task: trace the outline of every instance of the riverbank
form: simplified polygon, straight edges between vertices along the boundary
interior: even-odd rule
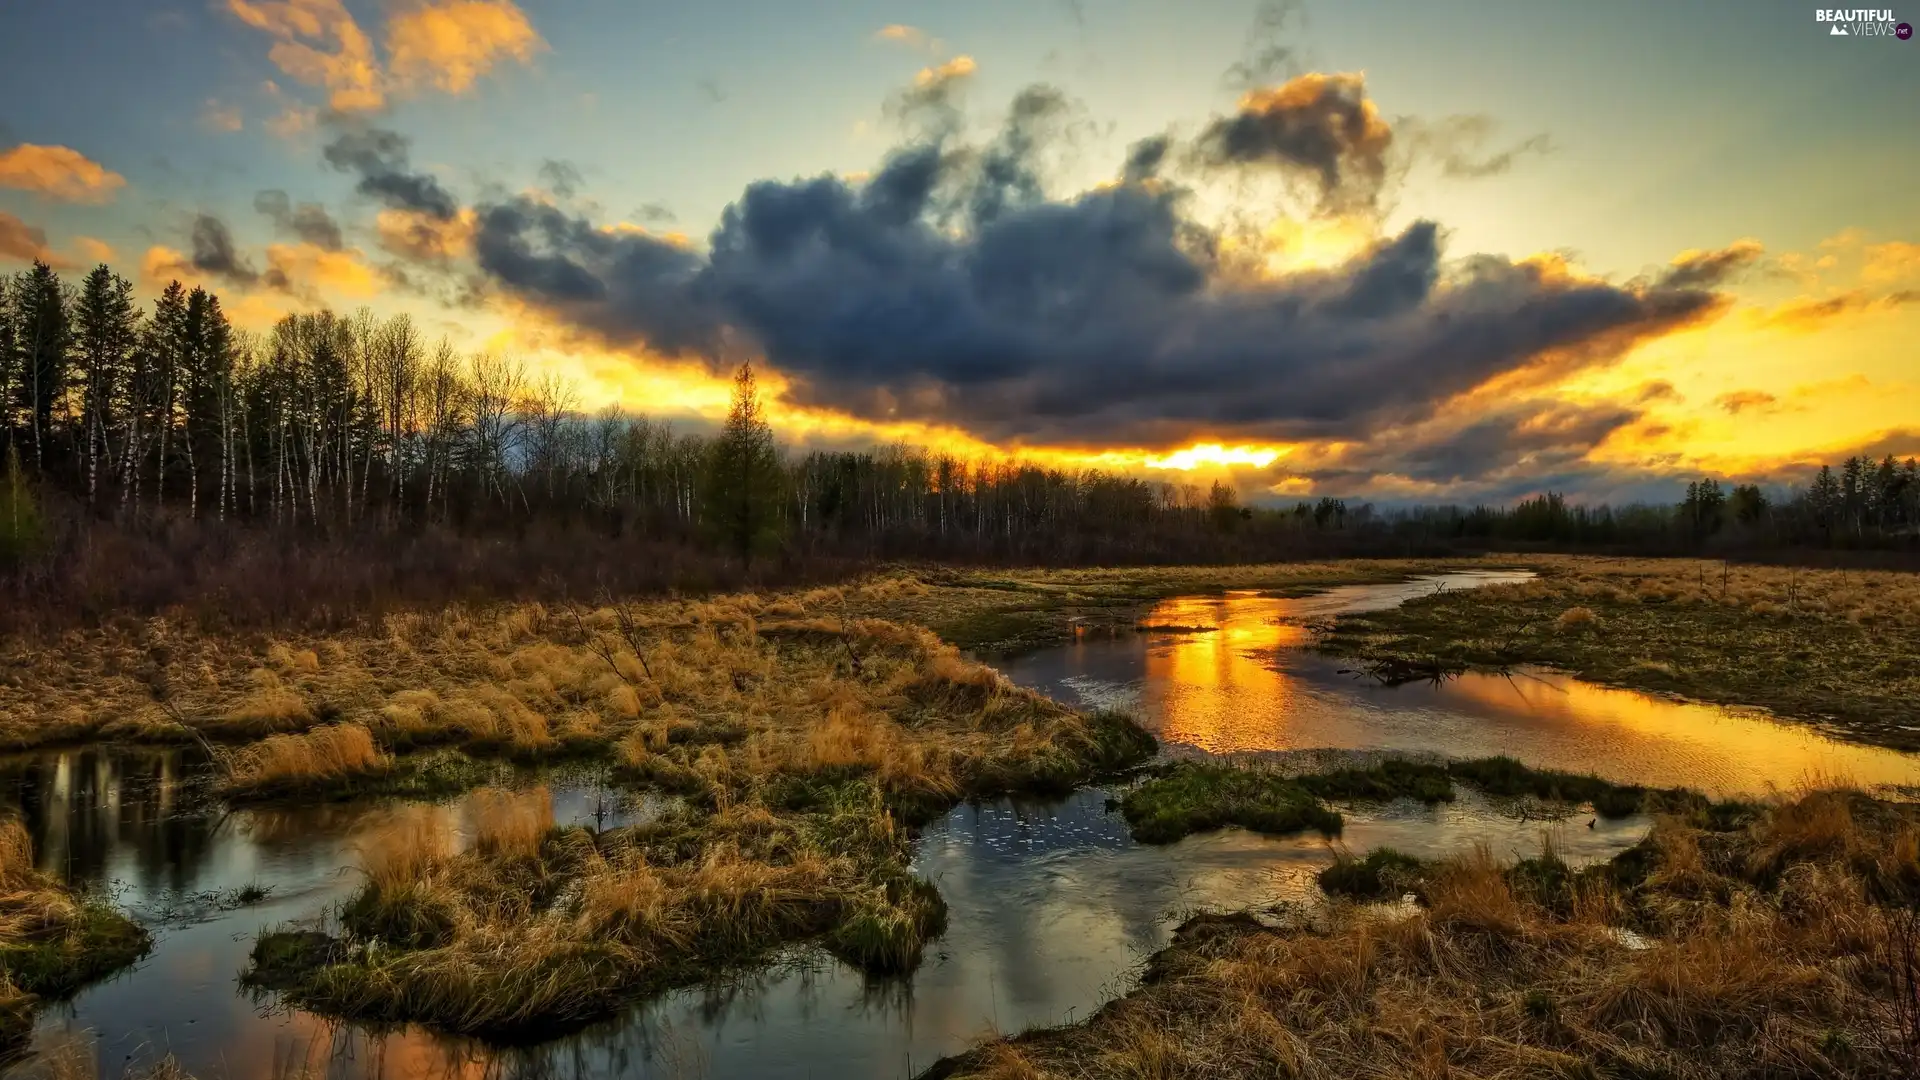
[[[1414,860],[1372,860],[1398,869],[1419,898],[1412,907],[1338,903],[1325,912],[1283,911],[1197,916],[1180,927],[1174,944],[1151,958],[1139,987],[1082,1023],[994,1040],[925,1071],[922,1079],[1175,1076],[1680,1075],[1708,1078],[1780,1075],[1911,1076],[1920,1063],[1916,945],[1920,940],[1920,812],[1843,791],[1815,791],[1769,806],[1750,824],[1664,817],[1645,841],[1611,862],[1576,872],[1551,854],[1502,865],[1484,848],[1425,866]]]
[[[1540,574],[1535,581],[1424,596],[1393,609],[1340,617],[1318,645],[1389,681],[1432,678],[1470,669],[1500,670],[1523,664],[1542,664],[1600,684],[1671,694],[1711,703],[1754,706],[1819,726],[1842,738],[1903,750],[1920,750],[1920,575],[1890,572],[1821,570],[1724,564],[1712,561],[1533,556],[1522,561]]]
[[[77,894],[35,867],[30,839],[18,820],[0,820],[0,1061],[19,1050],[30,1036],[35,1014],[44,1004],[70,996],[82,987],[131,964],[147,953],[152,943],[149,935],[118,912],[103,896]]]

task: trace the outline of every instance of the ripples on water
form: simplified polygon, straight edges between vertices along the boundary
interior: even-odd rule
[[[412,1030],[373,1034],[244,996],[234,981],[260,928],[315,915],[351,892],[354,846],[391,817],[391,806],[343,805],[226,814],[204,797],[178,752],[84,750],[24,757],[0,770],[35,839],[43,865],[81,883],[109,885],[131,911],[164,918],[155,954],[133,971],[43,1013],[37,1047],[70,1042],[92,1051],[104,1076],[171,1052],[198,1077],[693,1076],[885,1077],[908,1075],[986,1033],[1074,1021],[1127,988],[1139,961],[1165,944],[1183,912],[1313,899],[1315,873],[1333,857],[1320,837],[1268,838],[1231,829],[1155,849],[1132,843],[1105,790],[1089,789],[1063,801],[965,805],[926,830],[916,846],[915,870],[937,882],[950,907],[949,929],[911,978],[876,983],[811,950],[797,949],[761,974],[648,1002],[613,1021],[545,1046],[504,1051]],[[1920,781],[1914,757],[1842,744],[1760,717],[1587,686],[1557,677],[1475,678],[1389,689],[1352,680],[1330,660],[1290,648],[1305,639],[1304,623],[1340,611],[1384,607],[1437,587],[1432,582],[1342,589],[1298,601],[1247,594],[1166,601],[1148,619],[1152,624],[1215,627],[1215,632],[1087,641],[1009,664],[1012,677],[1075,702],[1129,705],[1178,752],[1256,752],[1304,759],[1309,748],[1515,755],[1533,764],[1597,771],[1619,780],[1696,786],[1723,793],[1764,790],[1816,771],[1868,783]],[[1350,811],[1343,843],[1358,853],[1383,844],[1430,857],[1484,842],[1504,857],[1536,853],[1547,836],[1574,863],[1608,857],[1634,842],[1646,822],[1526,821],[1465,792],[1458,802],[1431,808],[1405,803]],[[660,812],[659,802],[624,803],[583,776],[549,781],[557,822],[612,826]],[[273,888],[264,904],[223,912],[190,901],[254,883]],[[457,835],[466,817],[458,799],[440,806]],[[1452,575],[1445,588],[1485,583],[1489,576]]]

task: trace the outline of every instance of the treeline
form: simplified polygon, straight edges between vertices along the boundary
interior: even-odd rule
[[[1096,472],[1071,473],[1018,464],[974,462],[905,448],[779,456],[757,412],[748,419],[762,447],[752,462],[718,460],[737,445],[613,409],[584,415],[569,384],[490,353],[458,354],[445,342],[428,342],[407,317],[341,316],[329,311],[288,316],[263,336],[237,332],[212,293],[171,284],[147,312],[134,305],[130,282],[102,265],[72,287],[43,264],[8,282],[0,308],[0,438],[33,488],[84,507],[92,520],[127,522],[163,517],[210,522],[259,522],[294,531],[336,533],[365,526],[489,531],[540,523],[587,524],[654,537],[733,544],[710,529],[738,496],[729,479],[773,454],[774,483],[750,495],[783,548],[826,547],[868,555],[896,536],[954,551],[1035,553],[1068,532],[1157,537],[1215,533],[1217,492]]]
[[[487,352],[466,355],[426,338],[408,318],[322,312],[289,316],[264,335],[236,331],[213,293],[172,284],[148,307],[135,302],[130,282],[103,265],[73,284],[39,263],[0,283],[0,602],[17,611],[107,613],[197,600],[236,617],[291,618],[316,606],[354,610],[383,602],[547,589],[708,587],[839,574],[876,559],[919,558],[1038,563],[1218,561],[1340,555],[1429,554],[1509,545],[1669,551],[1719,547],[1912,545],[1920,512],[1914,462],[1850,460],[1785,498],[1702,479],[1680,504],[1589,508],[1550,494],[1512,507],[1381,509],[1331,498],[1285,506],[1246,506],[1233,490],[976,460],[907,448],[782,454],[760,413],[750,371],[743,371],[727,426],[707,436],[613,409],[585,414],[568,384]]]

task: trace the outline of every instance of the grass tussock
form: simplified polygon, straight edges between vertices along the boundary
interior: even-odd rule
[[[1174,944],[1150,960],[1141,987],[1081,1024],[997,1040],[932,1068],[929,1077],[1523,1076],[1740,1078],[1761,1076],[1910,1077],[1920,1068],[1920,1048],[1902,1022],[1900,956],[1911,954],[1912,911],[1920,899],[1916,811],[1845,792],[1810,792],[1762,809],[1742,826],[1716,829],[1708,817],[1667,817],[1646,842],[1609,863],[1576,871],[1551,854],[1503,865],[1483,849],[1429,865],[1387,851],[1340,863],[1321,880],[1343,882],[1342,894],[1373,899],[1416,892],[1414,909],[1336,904],[1329,924],[1316,930],[1274,930],[1247,916],[1199,916],[1179,928]]]
[[[1441,593],[1389,610],[1341,617],[1320,646],[1357,659],[1370,670],[1424,677],[1473,668],[1496,670],[1527,663],[1551,665],[1596,682],[1687,696],[1709,702],[1766,707],[1779,714],[1837,724],[1855,739],[1908,750],[1920,749],[1920,734],[1910,723],[1911,703],[1920,693],[1920,574],[1742,565],[1700,560],[1530,555],[1523,560],[1541,573],[1534,582]]]
[[[814,941],[857,967],[880,974],[911,970],[927,941],[944,929],[945,907],[932,886],[906,873],[907,843],[870,778],[786,792],[778,808],[754,799],[708,813],[692,811],[649,825],[600,832],[553,828],[545,792],[478,792],[466,804],[473,844],[456,854],[431,816],[402,817],[361,854],[366,883],[342,909],[336,937],[291,930],[261,937],[247,978],[309,1009],[371,1022],[421,1022],[443,1030],[514,1040],[549,1036],[609,1015],[634,996],[712,978],[796,941]]]
[[[1498,757],[1439,763],[1389,759],[1369,767],[1296,775],[1261,766],[1182,761],[1163,766],[1122,798],[1120,806],[1136,840],[1165,844],[1190,834],[1234,826],[1274,835],[1316,830],[1332,836],[1342,831],[1342,815],[1324,803],[1412,799],[1430,804],[1454,799],[1456,782],[1500,798],[1528,797],[1592,808],[1600,816],[1616,818],[1638,813],[1648,805],[1684,812],[1728,812],[1736,804],[1713,804],[1685,791],[1650,792],[1638,786],[1616,784],[1597,777],[1531,768],[1511,758]]]
[[[232,797],[264,797],[293,795],[318,790],[339,788],[354,780],[382,774],[392,766],[391,758],[378,748],[369,730],[361,724],[335,724],[296,734],[273,735],[231,755],[224,791]]]
[[[17,1048],[31,1031],[34,1010],[43,1000],[66,998],[81,988],[141,958],[151,945],[147,933],[113,909],[103,897],[75,894],[35,868],[31,839],[18,819],[0,819],[0,1055]]]

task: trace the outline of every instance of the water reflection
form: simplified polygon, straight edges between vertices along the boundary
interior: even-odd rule
[[[1211,632],[1157,633],[1117,639],[1091,639],[1015,661],[1006,668],[1011,677],[1071,701],[1133,707],[1173,750],[1237,753],[1329,748],[1422,752],[1467,757],[1506,753],[1534,765],[1592,772],[1620,781],[1698,788],[1719,795],[1765,793],[1817,777],[1869,786],[1920,783],[1920,756],[1837,741],[1804,724],[1777,721],[1758,711],[1721,708],[1586,684],[1554,673],[1470,674],[1444,683],[1383,687],[1342,673],[1339,661],[1298,648],[1309,637],[1308,622],[1338,611],[1380,606],[1383,598],[1469,584],[1477,578],[1457,575],[1400,587],[1394,595],[1360,587],[1301,600],[1278,599],[1251,593],[1168,600],[1148,616],[1152,625],[1212,628]]]
[[[316,916],[355,887],[354,847],[409,807],[372,803],[224,813],[206,794],[204,767],[178,752],[84,749],[0,761],[0,795],[25,816],[43,865],[78,882],[112,888],[134,913],[164,911],[172,897],[255,884],[273,888],[266,903],[158,925],[156,952],[134,970],[43,1014],[36,1047],[75,1041],[107,1077],[170,1053],[200,1078],[706,1077],[892,1077],[909,1075],[987,1033],[1076,1020],[1122,991],[1185,911],[1307,899],[1331,851],[1318,837],[1272,839],[1232,830],[1157,849],[1135,845],[1100,789],[1055,802],[999,802],[958,808],[917,841],[914,869],[938,884],[950,907],[949,929],[910,978],[879,983],[805,948],[748,977],[669,995],[578,1035],[542,1046],[503,1050],[411,1029],[379,1033],[327,1021],[242,994],[235,979],[260,928]],[[1344,747],[1495,753],[1654,783],[1687,783],[1730,792],[1789,782],[1811,767],[1869,782],[1920,779],[1912,757],[1831,743],[1801,727],[1579,685],[1562,679],[1466,679],[1436,687],[1379,688],[1340,675],[1334,662],[1297,649],[1305,621],[1340,610],[1382,606],[1436,587],[1431,583],[1340,590],[1301,601],[1248,595],[1169,601],[1151,616],[1155,624],[1208,625],[1217,632],[1086,642],[1013,664],[1015,677],[1069,696],[1130,702],[1186,752]],[[1546,836],[1575,863],[1607,857],[1633,843],[1646,822],[1517,821],[1467,793],[1456,803],[1432,808],[1405,804],[1351,811],[1344,842],[1358,852],[1384,844],[1429,856],[1484,842],[1506,856],[1536,853]],[[589,776],[545,777],[557,821],[611,826],[661,812],[660,803],[623,803]],[[433,808],[458,840],[468,815],[457,800]],[[1449,588],[1487,581],[1456,575]]]

